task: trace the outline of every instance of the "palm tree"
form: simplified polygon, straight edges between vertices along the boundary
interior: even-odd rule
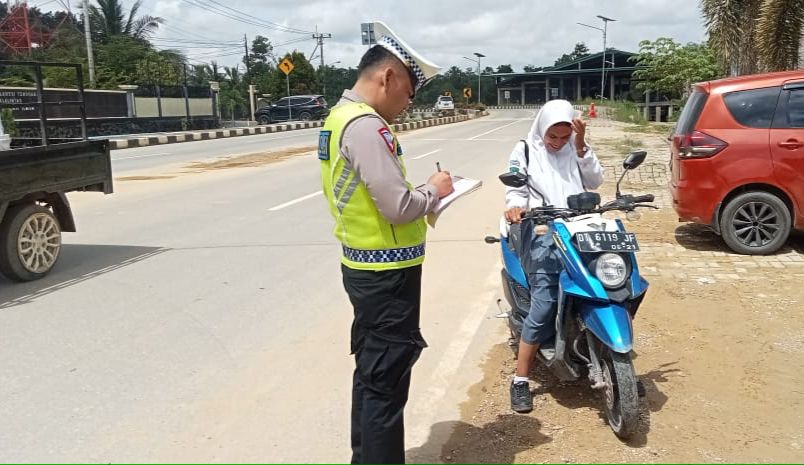
[[[804,0],[701,0],[700,4],[709,36],[709,41],[724,69],[730,70],[732,75],[738,75],[798,68],[800,43],[804,28]]]
[[[798,68],[799,62],[799,52],[804,31],[804,0],[776,0],[763,2],[757,25],[757,48],[764,63],[768,70],[785,70]]]
[[[90,5],[90,23],[94,37],[102,42],[115,35],[125,35],[137,39],[146,39],[157,30],[160,24],[164,23],[164,18],[147,15],[136,17],[141,4],[141,0],[136,0],[126,15],[123,5],[120,0],[97,0],[98,6]]]

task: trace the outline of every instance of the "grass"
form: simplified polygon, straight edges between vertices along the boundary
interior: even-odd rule
[[[653,134],[665,136],[669,134],[671,130],[673,130],[675,126],[674,124],[664,123],[647,123],[643,125],[630,126],[623,129],[624,131],[628,133],[649,134],[653,135]]]
[[[611,100],[607,100],[601,101],[587,98],[575,104],[588,105],[593,102],[598,106],[607,107],[611,113],[612,119],[616,121],[641,125],[649,123],[643,116],[642,112],[635,103],[629,101]]]
[[[636,149],[643,148],[645,144],[642,139],[633,137],[628,135],[619,139],[601,141],[599,144],[611,149],[617,153],[628,153]]]

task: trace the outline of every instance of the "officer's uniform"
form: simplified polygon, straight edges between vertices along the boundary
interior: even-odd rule
[[[354,309],[354,319],[351,332],[351,352],[355,355],[356,367],[353,377],[352,410],[352,463],[403,463],[405,459],[403,410],[407,400],[412,368],[426,344],[419,329],[421,282],[421,265],[424,261],[426,224],[423,218],[438,203],[437,188],[429,184],[415,189],[407,182],[402,148],[389,124],[353,91],[347,90],[329,115],[319,136],[318,156],[321,161],[322,186],[335,222],[334,234],[342,244],[342,267],[343,283]],[[374,31],[380,45],[391,51],[407,65],[421,84],[437,73],[438,67],[420,58],[381,23],[374,23]]]

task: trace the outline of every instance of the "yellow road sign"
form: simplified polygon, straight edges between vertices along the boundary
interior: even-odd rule
[[[283,71],[286,75],[288,75],[293,71],[294,67],[293,63],[291,62],[289,58],[285,58],[282,62],[280,62],[278,66],[282,72]]]
[[[451,91],[444,91],[443,95],[446,96],[452,96]]]
[[[463,90],[463,94],[466,99],[467,97],[467,99],[472,97],[472,89],[470,88],[464,88]]]

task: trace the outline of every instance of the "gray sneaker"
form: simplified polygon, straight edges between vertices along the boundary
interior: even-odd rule
[[[527,413],[533,410],[533,397],[529,387],[529,382],[520,382],[516,383],[512,382],[510,387],[511,405],[512,410],[518,413]]]

